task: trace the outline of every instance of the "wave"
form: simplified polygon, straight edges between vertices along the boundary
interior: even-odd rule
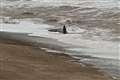
[[[119,7],[120,9],[119,3],[120,5],[120,1],[118,0],[84,0],[86,1],[80,0],[41,0],[43,1],[39,0],[0,0],[2,2],[9,2],[14,2],[14,4],[12,3],[11,3],[11,7],[12,5],[16,4],[19,5],[25,5],[34,7],[45,6],[67,6],[65,5],[70,6],[71,4],[71,6],[86,7],[91,7],[104,8],[108,8]],[[6,3],[5,5],[7,5]],[[10,3],[9,4],[10,6]]]
[[[14,23],[2,23],[0,24],[1,28],[0,31],[9,32],[24,33],[28,33],[29,36],[36,36],[43,37],[52,38],[67,44],[73,45],[77,47],[80,47],[78,48],[68,48],[68,50],[70,50],[78,52],[82,52],[87,55],[91,55],[97,57],[105,57],[116,59],[114,58],[119,59],[118,57],[120,57],[118,52],[119,48],[119,42],[104,41],[97,38],[96,39],[96,40],[85,39],[81,36],[84,34],[81,34],[87,30],[83,29],[82,29],[78,27],[74,28],[74,26],[72,29],[72,27],[68,29],[68,30],[70,34],[64,34],[66,35],[56,32],[49,32],[48,30],[52,28],[54,28],[54,26],[51,26],[46,24],[40,23],[42,24],[36,24],[32,22],[29,20],[26,21],[24,20],[21,21],[18,21],[21,23],[12,24]],[[84,47],[86,47],[86,49],[82,48],[80,48],[81,46]],[[72,33],[74,32],[75,34]]]

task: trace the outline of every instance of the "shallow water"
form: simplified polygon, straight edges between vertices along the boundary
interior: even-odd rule
[[[80,62],[89,63],[95,65],[95,67],[98,67],[102,70],[106,72],[111,75],[114,79],[118,79],[119,80],[120,78],[119,74],[120,76],[120,58],[119,53],[115,54],[116,53],[106,53],[103,51],[98,52],[100,51],[96,49],[97,50],[86,48],[70,48],[69,50],[68,48],[66,52],[68,52],[66,53],[74,57],[75,58],[79,59]],[[114,55],[111,55],[112,54]]]
[[[119,59],[120,56],[118,56],[119,54],[118,55],[119,46],[119,42],[104,41],[98,40],[86,40],[81,37],[82,34],[67,34],[65,35],[60,33],[54,32],[49,32],[48,29],[53,27],[55,26],[51,26],[46,24],[34,24],[32,21],[31,23],[28,19],[28,21],[22,21],[18,24],[8,24],[2,23],[1,25],[0,23],[1,27],[0,31],[10,32],[23,33],[30,33],[27,35],[32,36],[37,36],[51,38],[55,39],[64,43],[70,44],[76,46],[78,46],[78,48],[69,48],[68,50],[79,52],[81,52],[79,51],[83,52],[87,53],[84,55],[91,55],[95,57],[101,57],[108,58]],[[79,48],[80,47],[82,46],[85,47],[89,47],[87,48]]]
[[[112,75],[116,75],[114,77],[118,76],[119,74],[120,69],[118,68],[120,67],[119,63],[120,61],[117,59],[120,59],[120,57],[118,51],[118,42],[112,42],[106,41],[108,42],[101,41],[97,42],[97,45],[95,40],[95,43],[94,41],[81,39],[78,35],[73,34],[63,35],[65,34],[55,33],[50,32],[46,29],[48,29],[54,26],[50,26],[45,24],[35,24],[29,21],[30,20],[26,21],[24,20],[22,21],[18,24],[6,24],[4,23],[0,24],[1,26],[0,31],[7,32],[24,33],[28,33],[29,36],[37,36],[41,37],[52,38],[62,42],[65,43],[69,44],[70,45],[65,48],[66,50],[64,52],[75,57],[77,57],[81,60],[80,61],[88,63],[96,64],[96,66],[100,67],[102,69],[109,71],[108,73],[112,73]],[[50,51],[54,51],[49,49],[47,50],[47,48],[43,48],[41,49],[45,49],[45,50],[50,52]],[[105,44],[104,47],[100,47],[104,44]],[[84,42],[84,43],[82,42],[83,40]],[[71,46],[75,45],[74,46],[74,47]],[[57,51],[55,51],[55,52],[59,52]],[[75,41],[77,40],[78,42]],[[76,44],[76,48],[75,46]],[[76,37],[78,38],[75,38]],[[88,57],[85,57],[86,56]]]
[[[70,45],[70,46],[65,48],[67,52],[75,57],[77,57],[82,61],[87,63],[91,63],[95,64],[103,69],[104,69],[115,75],[119,76],[120,71],[119,66],[120,55],[119,50],[120,52],[119,29],[120,31],[119,25],[120,15],[120,0],[72,0],[46,0],[41,0],[43,1],[37,0],[28,1],[22,0],[19,2],[18,0],[14,0],[18,2],[16,2],[12,1],[12,2],[6,2],[2,0],[0,0],[1,2],[1,6],[10,6],[9,10],[11,6],[20,8],[21,7],[41,7],[39,6],[46,7],[50,7],[50,11],[48,8],[49,15],[45,15],[49,18],[49,17],[53,16],[54,19],[54,16],[60,17],[60,21],[58,18],[58,22],[54,23],[57,24],[65,20],[66,16],[71,20],[74,22],[80,24],[75,29],[76,25],[71,27],[73,27],[74,28],[69,28],[68,30],[70,34],[63,35],[63,34],[56,32],[50,32],[47,30],[56,27],[46,24],[41,23],[39,24],[35,24],[28,19],[29,20],[20,20],[20,23],[15,24],[11,24],[1,23],[0,26],[0,31],[9,32],[24,33],[28,33],[29,36],[33,36],[42,37],[52,38],[59,41]],[[55,12],[53,7],[56,7]],[[45,11],[44,14],[47,14],[47,11]],[[64,10],[62,7],[59,6],[64,6]],[[5,0],[7,1],[11,1],[12,0]],[[40,16],[35,15],[38,17]],[[117,41],[113,41],[116,40],[117,38]],[[47,51],[52,51],[50,50],[49,50]],[[68,14],[66,15],[63,14]],[[71,53],[68,52],[73,52]]]

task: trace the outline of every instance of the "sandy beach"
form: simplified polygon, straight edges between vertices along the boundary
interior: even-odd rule
[[[36,80],[112,80],[110,76],[109,76],[103,72],[102,72],[98,69],[97,68],[93,68],[92,65],[86,64],[85,65],[87,66],[83,66],[76,62],[73,62],[74,59],[69,56],[65,55],[64,56],[61,52],[62,55],[56,55],[56,53],[52,54],[52,53],[45,52],[44,50],[39,49],[31,44],[22,42],[15,40],[6,39],[1,37],[0,40],[0,80]]]
[[[23,0],[0,0],[0,40],[0,80],[120,80],[120,57],[119,53],[120,35],[120,5],[119,7],[120,0],[84,0],[86,1],[80,0]],[[63,34],[63,26],[66,26],[67,34]]]

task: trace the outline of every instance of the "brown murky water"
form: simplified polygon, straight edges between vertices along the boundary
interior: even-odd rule
[[[34,18],[40,18],[40,20],[38,19],[34,19],[33,21],[37,23],[41,22],[41,18],[42,20],[43,18],[43,23],[50,24],[48,25],[53,25],[57,27],[61,27],[61,25],[66,24],[74,28],[74,26],[80,27],[81,29],[85,29],[86,31],[82,33],[81,34],[83,39],[97,40],[110,41],[119,43],[120,39],[120,0],[84,0],[86,1],[80,0],[69,1],[67,0],[66,1],[60,0],[59,2],[55,0],[50,0],[49,2],[46,0],[45,0],[42,2],[35,2],[27,1],[15,2],[18,0],[14,0],[14,2],[12,2],[9,0],[7,0],[11,2],[5,2],[0,4],[4,6],[1,6],[0,9],[0,15],[3,16],[10,16],[12,20],[13,19],[17,19]],[[110,60],[103,60],[103,61],[96,59],[98,60],[93,60],[92,62],[96,61],[97,64],[97,62],[104,63],[105,61],[107,62]],[[109,63],[108,63],[107,67],[113,64]],[[107,66],[105,64],[102,64],[102,68],[104,65]],[[114,68],[112,67],[107,70]],[[35,3],[37,5],[32,5]],[[116,67],[113,69],[116,69],[117,71]],[[4,2],[2,0],[0,1]],[[3,4],[6,3],[8,4]],[[119,53],[118,54],[119,56]],[[113,62],[114,64],[114,61]]]

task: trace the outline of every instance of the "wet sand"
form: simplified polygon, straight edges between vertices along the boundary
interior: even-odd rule
[[[32,46],[31,42],[30,44],[25,42],[21,42],[17,40],[13,40],[7,39],[1,37],[0,40],[0,80],[112,80],[111,77],[103,72],[102,72],[98,69],[93,67],[92,65],[86,64],[85,65],[87,66],[83,66],[76,62],[73,62],[74,59],[67,55],[65,55],[61,53],[61,55],[56,55],[56,53],[49,53],[34,46]]]
[[[8,36],[8,34],[4,35],[0,33],[0,80],[111,80],[111,78],[105,73],[96,68],[95,69],[92,65],[84,64],[87,66],[83,66],[76,62],[72,62],[74,59],[67,55],[65,55],[61,53],[60,55],[56,55],[56,53],[49,53],[37,48],[35,45],[39,46],[47,46],[50,41],[48,42],[41,38],[37,41],[43,43],[47,42],[46,43],[45,45],[41,44],[35,44],[29,43],[25,41],[26,39],[30,42],[32,38],[26,38],[22,40],[22,36],[19,35],[18,37],[14,36]],[[33,20],[34,22],[39,23],[41,22],[41,19],[43,19],[43,22],[58,27],[62,24],[58,22],[65,20],[64,19],[71,21],[70,26],[76,25],[81,28],[90,31],[95,29],[96,28],[104,29],[108,29],[112,30],[109,34],[107,39],[105,37],[105,40],[112,40],[118,41],[120,39],[116,38],[119,36],[119,22],[118,24],[120,14],[119,9],[120,8],[115,7],[108,9],[100,9],[92,7],[91,8],[81,7],[68,6],[52,7],[34,7],[26,8],[25,6],[19,7],[15,6],[13,6],[8,7],[0,7],[0,16],[8,16],[12,18],[10,19],[15,19],[40,18],[40,20]],[[93,36],[93,34],[88,33],[84,33],[83,37],[91,40],[91,36]],[[101,36],[99,37],[101,38],[107,35],[104,35],[102,37],[102,33],[97,33],[99,32],[95,31],[95,35]],[[14,40],[6,39],[12,37],[17,38]],[[109,37],[113,36],[113,38],[112,39]],[[54,45],[55,49],[56,49],[56,45]],[[58,47],[57,47],[58,50],[60,48]],[[24,42],[19,41],[21,40]],[[57,43],[52,42],[55,44]],[[5,36],[6,38],[3,37]]]

